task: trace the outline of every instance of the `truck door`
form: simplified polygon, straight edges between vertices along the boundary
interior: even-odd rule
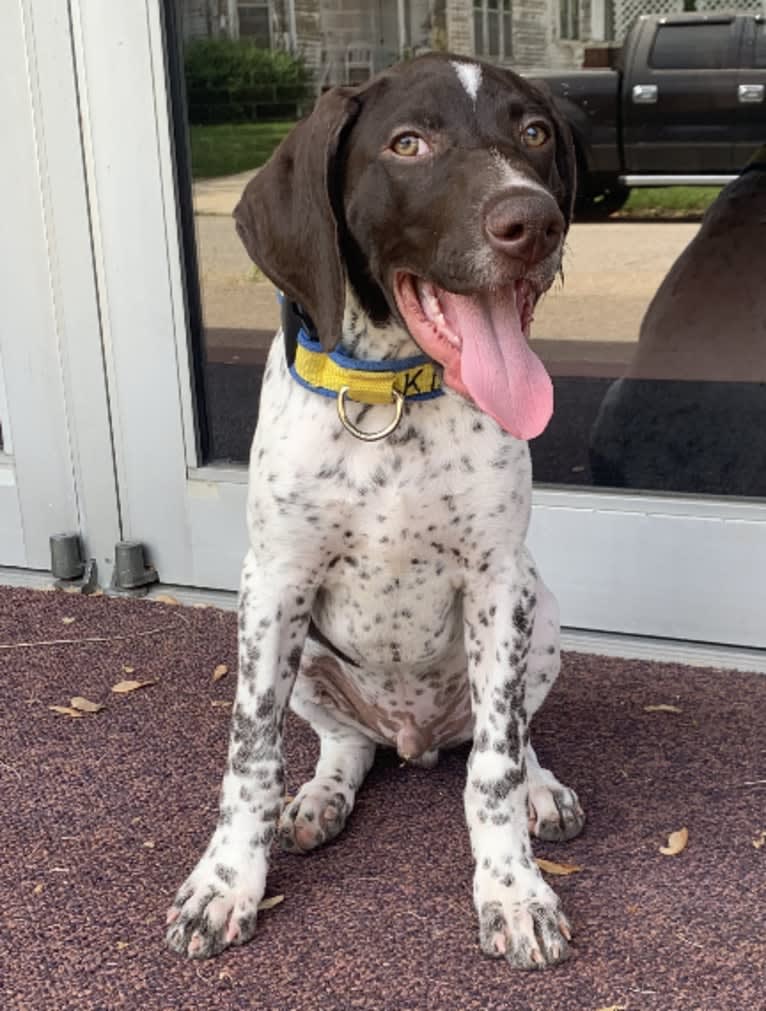
[[[735,168],[743,167],[758,147],[766,142],[766,17],[759,16],[745,20],[737,91],[738,101],[738,115],[735,136]]]
[[[733,18],[711,16],[693,20],[666,18],[657,23],[646,22],[628,58],[623,87],[624,156],[627,172],[670,174],[728,173],[734,170],[734,136],[739,106],[737,94],[740,22]]]

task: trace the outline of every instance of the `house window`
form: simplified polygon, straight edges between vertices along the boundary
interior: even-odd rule
[[[271,17],[269,0],[248,0],[248,2],[238,2],[237,9],[239,28],[239,37],[247,39],[260,48],[268,49],[272,46],[271,31]]]
[[[511,0],[474,0],[473,10],[474,30],[474,48],[476,55],[503,60],[511,59],[512,51],[512,9]]]
[[[560,0],[559,6],[560,14],[560,37],[563,39],[570,39],[574,40],[579,38],[579,29],[580,7],[579,0]]]

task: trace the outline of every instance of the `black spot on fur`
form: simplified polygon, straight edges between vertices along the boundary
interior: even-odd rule
[[[529,630],[528,613],[521,604],[517,604],[513,612],[513,622],[514,626],[519,633],[526,634]]]
[[[237,873],[234,868],[218,864],[214,870],[216,876],[221,880],[231,887],[235,884],[237,877]]]

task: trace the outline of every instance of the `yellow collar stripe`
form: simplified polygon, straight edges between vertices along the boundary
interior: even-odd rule
[[[372,362],[350,359],[338,352],[324,353],[318,344],[305,338],[301,332],[297,345],[295,359],[290,372],[299,383],[319,394],[335,398],[343,387],[348,387],[348,397],[354,401],[367,404],[391,404],[392,390],[396,390],[409,400],[426,400],[442,395],[441,370],[424,356],[387,362]]]

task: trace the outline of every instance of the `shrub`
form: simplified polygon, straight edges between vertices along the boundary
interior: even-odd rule
[[[206,39],[189,42],[185,55],[185,71],[189,121],[193,123],[241,122],[298,116],[310,94],[311,75],[302,60],[285,52],[261,49],[246,40]]]

